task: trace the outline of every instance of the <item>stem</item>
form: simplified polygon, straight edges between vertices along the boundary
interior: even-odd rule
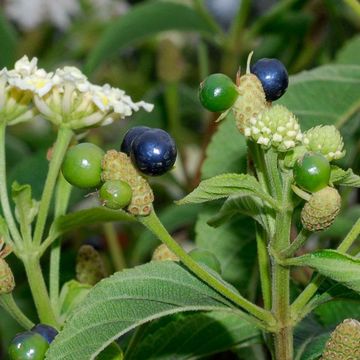
[[[304,308],[311,299],[315,294],[319,288],[325,277],[319,274],[317,274],[305,288],[302,292],[296,299],[291,306],[292,312],[296,315],[296,319],[299,319],[299,314],[301,314]],[[360,219],[358,219],[352,228],[347,235],[339,245],[336,249],[341,252],[346,253],[359,235],[360,231]]]
[[[295,252],[301,248],[304,245],[311,233],[311,232],[307,230],[303,227],[293,242],[286,248],[281,251],[279,255],[283,258],[287,258],[293,256]]]
[[[278,167],[278,154],[271,148],[264,152],[264,157],[267,171],[270,182],[271,193],[276,199],[281,200],[283,195],[283,190],[281,177],[279,168]]]
[[[41,322],[55,327],[58,325],[52,308],[44,279],[38,257],[31,254],[27,254],[27,256],[22,258],[25,268],[31,292],[34,300],[35,306]]]
[[[272,284],[272,312],[279,324],[279,330],[274,334],[275,355],[277,360],[292,360],[293,356],[293,329],[291,323],[290,298],[290,269],[282,266],[276,262],[276,259],[272,258],[273,263],[272,266],[273,271]],[[274,238],[272,242],[272,246],[275,251],[279,252],[290,244],[290,231],[291,227],[292,211],[288,210],[291,200],[291,180],[289,175],[285,180],[282,198],[282,205],[283,210],[277,214],[276,221],[276,230]]]
[[[356,13],[359,18],[360,16],[360,5],[358,1],[356,0],[344,0],[347,5],[352,9],[354,13]]]
[[[40,245],[45,225],[52,196],[54,188],[64,156],[74,132],[70,129],[65,127],[60,127],[58,133],[57,139],[55,144],[53,148],[52,158],[49,165],[49,169],[45,183],[43,192],[39,208],[39,211],[35,228],[33,241],[35,245]]]
[[[0,304],[9,314],[15,320],[23,327],[27,330],[30,330],[34,325],[34,323],[26,317],[26,316],[18,306],[15,301],[11,292],[8,294],[4,294],[0,295]]]
[[[206,45],[202,39],[200,37],[199,42],[199,43],[197,47],[197,54],[199,73],[200,77],[200,81],[202,81],[208,76],[209,72],[209,61],[208,50]]]
[[[53,309],[58,309],[58,302],[60,286],[59,284],[60,276],[59,277],[60,269],[61,245],[61,239],[57,239],[52,245],[50,256],[49,284],[50,301]],[[55,219],[64,214],[67,208],[71,192],[72,186],[66,181],[64,177],[60,173],[58,180],[55,197]]]
[[[16,224],[10,207],[7,188],[6,165],[5,143],[6,129],[6,125],[5,121],[0,123],[0,197],[3,214],[15,245],[21,247],[22,239]],[[8,245],[13,245],[12,243]]]
[[[250,302],[239,294],[235,293],[216,278],[205,270],[186,253],[182,248],[171,236],[164,227],[156,215],[154,210],[152,210],[151,214],[147,216],[138,218],[138,220],[163,242],[174,254],[178,256],[183,263],[197,276],[206,283],[221,294],[254,316],[254,322],[256,318],[264,322],[266,322],[260,326],[270,327],[274,325],[274,320],[270,312],[261,308],[258,306]]]
[[[115,269],[117,271],[124,270],[122,269],[126,268],[126,264],[122,248],[118,241],[117,236],[114,225],[113,223],[106,223],[102,225],[104,226],[103,227],[106,238],[108,246],[109,246],[111,258]]]
[[[267,248],[267,243],[266,232],[256,223],[256,235],[257,247],[258,263],[260,276],[261,287],[265,310],[271,310],[271,286],[270,265],[269,258]]]

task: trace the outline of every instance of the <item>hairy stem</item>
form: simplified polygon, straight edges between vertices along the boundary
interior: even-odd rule
[[[50,205],[55,185],[59,172],[64,156],[73,135],[73,133],[71,129],[64,127],[60,127],[58,133],[57,139],[53,148],[52,158],[49,165],[49,169],[45,183],[41,200],[40,202],[39,211],[36,223],[33,240],[34,244],[39,245],[41,242],[44,229]]]
[[[150,215],[138,218],[140,222],[156,235],[173,253],[177,255],[184,264],[196,275],[202,280],[225,297],[250,313],[256,322],[256,318],[264,322],[263,327],[268,327],[273,325],[273,318],[270,312],[259,307],[233,291],[227,287],[220,281],[201,267],[198,263],[193,260],[171,236],[164,227],[157,217],[153,210]]]
[[[304,228],[303,227],[293,242],[286,248],[281,251],[279,255],[283,258],[287,258],[293,256],[295,252],[301,248],[305,243],[309,236],[312,233]]]
[[[26,317],[26,316],[18,306],[15,301],[11,292],[8,294],[4,294],[0,295],[0,306],[1,306],[8,312],[11,317],[18,322],[18,324],[25,328],[26,330],[30,330],[34,325],[34,323]]]

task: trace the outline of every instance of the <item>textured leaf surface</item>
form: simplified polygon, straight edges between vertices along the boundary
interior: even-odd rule
[[[177,204],[196,203],[200,203],[223,198],[235,194],[239,196],[244,195],[242,196],[252,195],[260,198],[274,205],[275,201],[270,195],[263,191],[255,177],[247,174],[222,174],[209,179],[202,181],[196,189],[184,198],[178,201]]]
[[[360,51],[360,35],[356,35],[358,36],[355,36],[347,42],[343,48],[337,53],[336,59],[336,63],[343,64],[355,64],[360,65],[360,59],[359,55]]]
[[[250,284],[250,279],[253,273],[256,252],[255,231],[253,222],[251,219],[240,216],[234,218],[217,228],[213,228],[206,223],[218,209],[214,208],[211,211],[210,207],[206,212],[201,213],[195,226],[196,236],[196,245],[201,248],[208,250],[215,254],[221,263],[222,271],[222,277],[227,281],[231,283],[235,286],[241,289],[241,293],[244,295]]]
[[[332,166],[331,175],[330,181],[334,184],[338,185],[356,187],[360,187],[360,176],[353,173],[352,169],[344,170],[336,166]]]
[[[117,53],[121,49],[137,42],[145,38],[163,31],[173,30],[182,31],[192,31],[203,32],[211,34],[212,31],[207,22],[188,6],[174,3],[158,1],[132,7],[134,8],[124,16],[120,17],[108,26],[101,37],[99,41],[89,55],[84,70],[86,73],[90,73],[104,60]]]
[[[341,283],[350,288],[360,293],[360,258],[356,258],[333,250],[321,250],[313,253],[290,259],[286,263],[297,266],[308,266],[314,268],[321,274]]]
[[[286,106],[299,117],[301,126],[303,130],[319,124],[333,124],[339,127],[345,123],[360,107],[360,65],[325,65],[310,71],[305,71],[291,77],[288,92],[277,102]]]
[[[247,147],[245,137],[240,133],[236,127],[234,118],[231,111],[224,120],[219,125],[218,129],[211,139],[206,151],[206,157],[201,170],[203,180],[220,174],[234,172],[241,173],[246,171]]]
[[[176,263],[164,261],[165,262],[154,262],[117,273],[101,282],[93,288],[85,299],[83,305],[73,315],[66,324],[63,330],[52,344],[45,359],[51,360],[81,360],[93,359],[103,349],[114,340],[139,325],[166,315],[187,311],[226,309],[230,310],[228,302],[214,291]]]
[[[233,313],[222,311],[214,311],[205,313],[184,313],[161,319],[148,325],[141,334],[141,338],[127,354],[126,359],[129,360],[144,360],[142,359],[165,360],[170,359],[175,360],[196,359],[211,354],[223,351],[245,342],[247,343],[260,342],[260,332],[255,326]]]

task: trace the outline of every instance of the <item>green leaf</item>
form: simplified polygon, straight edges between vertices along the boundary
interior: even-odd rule
[[[222,174],[224,175],[219,175],[201,182],[197,188],[184,198],[176,202],[180,205],[190,203],[200,203],[228,197],[231,195],[244,196],[252,195],[266,201],[274,207],[278,208],[276,201],[268,194],[262,190],[261,186],[258,182],[255,177],[247,174]]]
[[[113,342],[105,348],[96,358],[96,360],[123,360],[124,358],[123,352],[122,351],[120,347],[114,342]]]
[[[97,207],[95,208],[87,209],[67,214],[68,215],[61,216],[55,221],[51,229],[52,235],[56,237],[64,233],[74,229],[82,226],[89,225],[100,222],[115,221],[128,221],[132,222],[136,221],[135,217],[122,210],[112,210],[105,207]]]
[[[330,334],[331,333],[327,332],[322,334],[311,339],[304,347],[304,348],[301,353],[300,352],[296,358],[296,359],[303,360],[315,360],[319,358],[322,354],[325,347],[326,343],[329,338]]]
[[[269,233],[271,233],[268,223],[264,214],[266,211],[263,204],[260,200],[255,197],[251,196],[230,196],[224,203],[220,209],[213,217],[208,220],[208,223],[210,226],[217,227],[225,223],[234,216],[239,215],[244,215],[252,217],[256,221]]]
[[[224,311],[213,311],[205,313],[183,313],[164,318],[149,324],[141,333],[141,337],[135,345],[127,351],[126,360],[144,360],[142,359],[165,360],[169,359],[176,360],[181,360],[198,358],[230,349],[232,347],[261,341],[261,333],[256,327],[235,314]]]
[[[336,185],[348,186],[355,187],[360,187],[360,176],[355,174],[354,174],[352,169],[344,170],[339,167],[335,166],[332,166],[331,173],[330,182]]]
[[[51,345],[46,357],[47,360],[85,360],[92,359],[111,342],[138,326],[155,319],[168,315],[186,311],[213,310],[225,309],[241,314],[236,310],[231,310],[229,302],[212,289],[199,280],[178,264],[169,261],[153,262],[132,269],[119,272],[108,278],[101,281],[91,290],[83,303],[65,324],[63,331],[59,334]]]
[[[225,120],[221,122],[216,133],[213,136],[206,150],[206,158],[203,164],[201,171],[202,178],[205,179],[213,177],[220,174],[235,172],[241,173],[246,171],[247,153],[247,148],[245,138],[238,130],[236,127],[234,118],[232,112],[229,112]]]
[[[163,31],[173,30],[182,31],[194,31],[204,33],[213,34],[213,31],[207,22],[194,11],[191,7],[184,5],[175,3],[158,1],[159,2],[152,2],[136,6],[124,16],[118,18],[110,24],[105,30],[99,41],[89,55],[85,64],[84,69],[85,73],[89,74],[103,61],[116,54],[124,47],[135,44],[144,39]]]
[[[230,220],[218,228],[213,228],[207,224],[209,218],[211,218],[217,210],[215,207],[206,209],[208,210],[200,214],[195,228],[196,234],[196,245],[200,248],[210,251],[215,254],[222,266],[222,278],[241,289],[243,294],[245,289],[249,288],[250,280],[253,272],[256,255],[256,247],[254,223],[247,217],[239,216]]]
[[[291,77],[288,91],[278,102],[287,107],[298,116],[303,130],[307,129],[313,126],[323,124],[332,124],[340,127],[356,113],[360,107],[360,96],[359,92],[360,80],[360,65],[325,65],[310,71],[305,71]]]
[[[356,35],[358,36],[355,36],[347,42],[343,48],[337,53],[336,59],[336,63],[341,64],[355,64],[360,65],[360,58],[358,54],[360,53],[360,35]]]
[[[346,286],[360,293],[360,258],[353,257],[339,252],[335,250],[322,250],[286,260],[286,265],[301,266],[308,266],[314,268],[321,274],[341,283]]]
[[[32,191],[31,186],[27,184],[21,185],[15,181],[12,185],[12,197],[15,203],[15,214],[18,221],[22,226],[30,226],[38,212],[39,202],[33,199],[32,198]]]
[[[1,45],[0,60],[0,68],[7,67],[12,67],[15,60],[16,47],[17,43],[17,35],[14,29],[11,24],[3,13],[4,12],[0,11],[0,41]]]

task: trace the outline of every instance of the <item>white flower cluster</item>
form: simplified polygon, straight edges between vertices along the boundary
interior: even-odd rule
[[[254,117],[250,118],[244,129],[244,135],[253,139],[253,140],[267,148],[271,146],[275,147],[279,151],[286,151],[295,147],[297,143],[301,142],[302,136],[300,126],[295,116],[283,106],[280,105],[276,105],[264,110]]]
[[[114,88],[107,84],[100,86],[90,83],[85,75],[77,68],[68,66],[49,73],[37,67],[37,58],[30,60],[25,56],[17,62],[13,70],[2,69],[0,73],[0,113],[9,112],[9,108],[14,110],[13,102],[29,111],[28,115],[33,116],[35,110],[59,127],[63,123],[75,130],[91,127],[110,124],[116,119],[128,116],[142,108],[149,112],[153,110],[153,105],[143,101],[135,102],[122,90]],[[8,123],[18,123],[19,119],[15,120],[5,116]],[[35,107],[29,106],[32,98]],[[20,113],[20,108],[12,117]],[[24,116],[19,120],[26,121]]]

